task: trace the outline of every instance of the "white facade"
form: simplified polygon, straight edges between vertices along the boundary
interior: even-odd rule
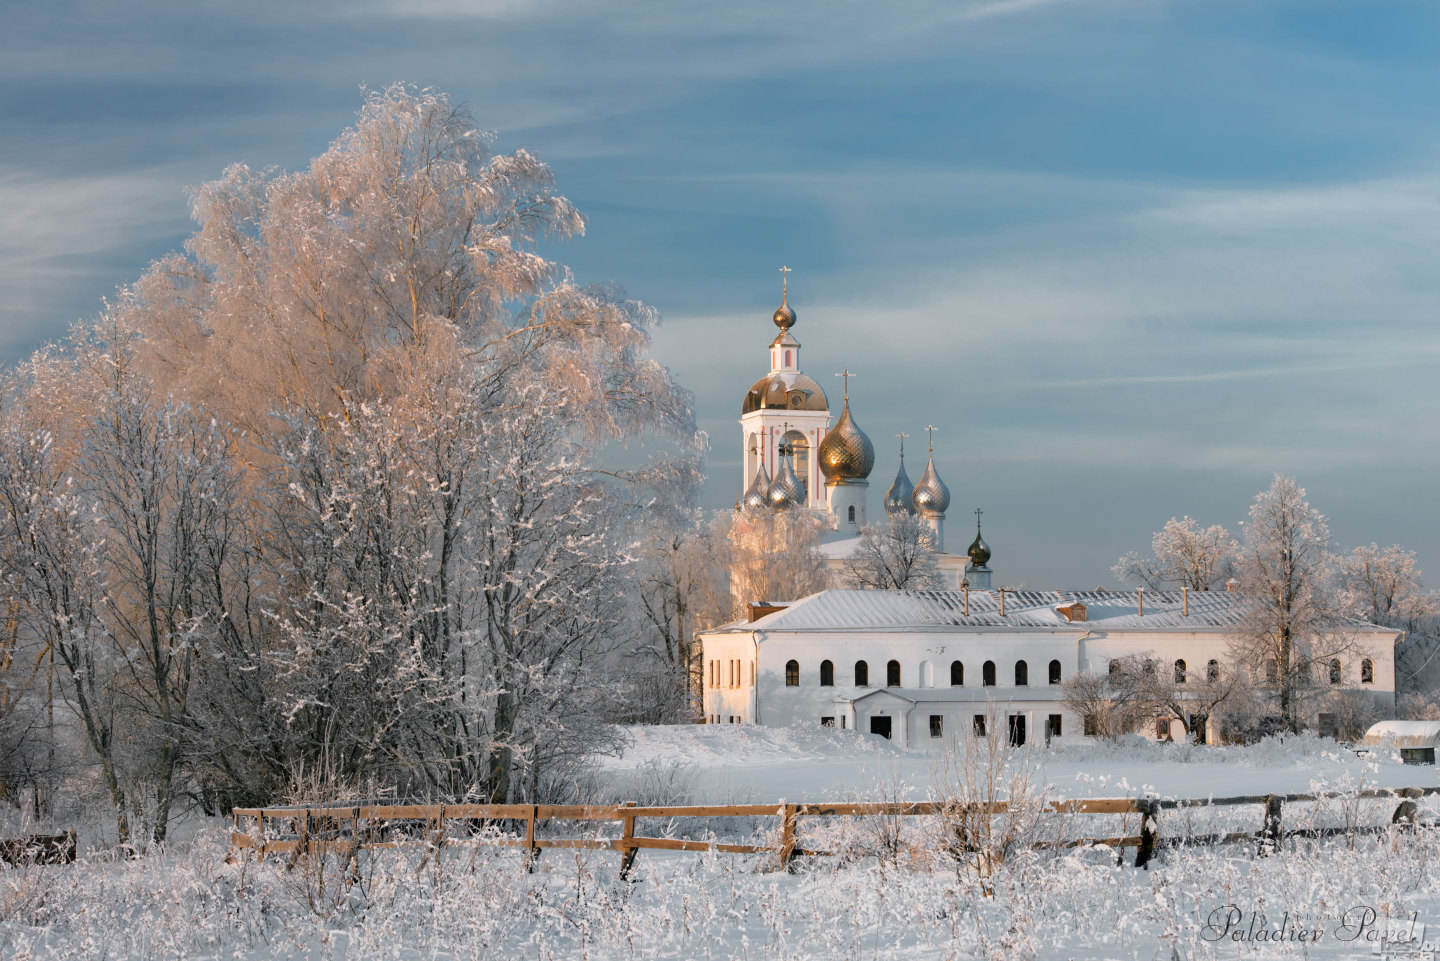
[[[904,747],[921,747],[936,737],[974,734],[978,716],[1022,730],[1025,741],[1083,737],[1082,721],[1061,708],[1059,681],[1081,672],[1103,673],[1111,660],[1135,654],[1154,657],[1160,670],[1174,671],[1181,660],[1188,676],[1201,681],[1211,659],[1222,665],[1239,626],[1238,595],[1222,593],[1145,592],[1143,613],[1137,592],[1004,592],[980,591],[829,591],[819,593],[749,623],[735,624],[700,634],[705,666],[704,707],[709,723],[827,724],[887,735]],[[1358,624],[1354,630],[1358,653],[1343,664],[1338,689],[1368,691],[1393,709],[1395,630]],[[1078,601],[1088,609],[1085,621],[1070,622],[1057,608]],[[1170,733],[1183,737],[1183,722]]]

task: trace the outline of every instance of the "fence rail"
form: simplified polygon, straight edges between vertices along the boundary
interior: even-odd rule
[[[545,849],[615,850],[620,856],[621,877],[627,877],[640,850],[703,851],[744,854],[776,854],[780,866],[788,866],[796,856],[829,856],[835,852],[805,849],[797,844],[799,818],[876,816],[895,817],[948,815],[995,816],[1010,812],[1009,802],[823,802],[733,805],[641,806],[629,802],[609,805],[443,804],[373,804],[238,808],[233,811],[232,847],[239,853],[259,857],[289,853],[292,864],[302,855],[337,851],[352,856],[358,851],[424,845],[434,848],[468,844],[525,850],[530,867]],[[1256,841],[1259,855],[1278,853],[1286,838],[1380,832],[1396,822],[1414,826],[1420,814],[1416,800],[1440,794],[1440,787],[1173,799],[1151,797],[1052,800],[1039,807],[1042,814],[1140,815],[1138,834],[1113,837],[1083,837],[1060,842],[1065,847],[1104,845],[1136,849],[1135,866],[1145,866],[1160,847]],[[636,822],[642,819],[680,819],[717,817],[780,817],[780,841],[773,845],[725,843],[708,840],[637,835]],[[1339,799],[1399,800],[1389,822],[1379,825],[1284,829],[1284,805]],[[1161,836],[1160,815],[1164,810],[1263,805],[1263,815],[1258,830],[1208,834]],[[619,838],[538,836],[536,827],[546,821],[619,823]],[[485,827],[499,828],[503,833],[481,833]],[[453,827],[469,836],[451,837]]]

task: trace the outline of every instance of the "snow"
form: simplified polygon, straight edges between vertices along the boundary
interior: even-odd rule
[[[619,777],[642,767],[672,766],[682,775],[693,803],[847,800],[903,785],[906,797],[924,799],[940,758],[926,750],[904,751],[879,735],[805,725],[779,728],[739,725],[676,725],[628,728],[629,745],[620,757],[605,760],[603,770]],[[1034,747],[1032,756],[1044,781],[1061,797],[1130,797],[1153,794],[1165,797],[1202,797],[1307,792],[1317,785],[1348,783],[1384,788],[1437,786],[1437,768],[1404,764],[1394,753],[1367,759],[1329,739],[1301,735],[1268,740],[1258,745],[1217,747],[1159,743],[1135,736],[1109,743],[1074,741]]]

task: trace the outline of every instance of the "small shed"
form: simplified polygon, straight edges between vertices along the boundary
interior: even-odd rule
[[[1403,760],[1409,764],[1436,764],[1436,748],[1440,746],[1440,721],[1416,721],[1390,720],[1376,723],[1370,727],[1357,746],[1362,749],[1398,750]]]

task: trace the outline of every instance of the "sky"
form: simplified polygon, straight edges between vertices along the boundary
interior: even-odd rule
[[[1116,584],[1109,567],[1176,515],[1238,529],[1255,495],[1279,472],[1294,475],[1329,521],[1338,546],[1402,543],[1440,587],[1439,475],[1440,237],[1440,4],[1305,1],[981,0],[689,4],[662,0],[411,0],[50,3],[0,6],[0,361],[14,362],[84,318],[192,231],[185,188],[215,179],[228,164],[300,169],[353,121],[365,92],[400,81],[438,88],[465,105],[505,150],[528,147],[552,166],[561,189],[588,217],[587,235],[556,252],[581,281],[613,281],[662,311],[654,352],[695,395],[697,418],[710,437],[705,507],[732,505],[741,488],[739,408],[746,388],[765,371],[781,265],[788,265],[804,368],[839,401],[837,370],[852,369],[852,411],[878,450],[868,503],[875,514],[896,469],[895,432],[909,432],[909,476],[923,471],[922,427],[935,424],[935,464],[952,491],[946,548],[963,551],[981,506],[997,585],[1066,589]]]

